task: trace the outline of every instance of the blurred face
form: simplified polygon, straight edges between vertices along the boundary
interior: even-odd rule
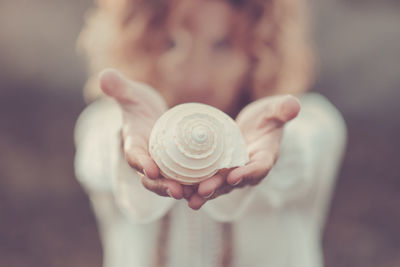
[[[248,57],[234,31],[239,18],[235,10],[225,1],[193,0],[189,1],[181,1],[169,16],[168,23],[169,39],[167,45],[158,60],[156,68],[159,79],[160,90],[171,106],[184,102],[200,102],[215,106],[227,112],[232,112],[237,108],[241,87],[249,66]]]

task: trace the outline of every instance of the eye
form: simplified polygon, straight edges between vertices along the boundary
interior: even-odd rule
[[[232,46],[231,40],[228,38],[223,38],[213,43],[213,49],[216,50],[226,50],[231,48]]]

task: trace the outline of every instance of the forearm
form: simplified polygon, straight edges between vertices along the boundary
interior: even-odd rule
[[[319,191],[329,192],[326,188],[331,187],[344,149],[345,141],[345,125],[340,115],[332,105],[321,96],[312,94],[302,98],[303,110],[296,119],[286,124],[281,142],[279,156],[276,163],[265,178],[258,185],[243,189],[240,189],[211,201],[205,205],[205,209],[211,209],[213,214],[218,210],[226,220],[238,217],[240,212],[246,209],[245,205],[249,206],[259,204],[251,201],[255,196],[264,198],[265,205],[275,208],[291,203],[296,203]]]
[[[160,197],[144,188],[136,171],[129,166],[126,161],[122,152],[120,132],[122,120],[119,108],[114,102],[109,99],[102,99],[90,105],[82,114],[79,118],[76,126],[75,135],[76,150],[75,163],[76,176],[90,195],[96,195],[106,193],[112,195],[116,207],[124,214],[136,222],[145,222],[157,219],[163,215],[173,202],[171,199]]]

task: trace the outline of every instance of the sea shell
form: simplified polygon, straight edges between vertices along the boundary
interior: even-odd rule
[[[204,104],[196,103],[187,103],[173,107],[161,116],[154,125],[149,140],[149,151],[164,177],[176,180],[183,184],[196,184],[212,176],[221,169],[236,167],[245,165],[249,160],[245,142],[238,126],[227,114],[213,107]]]

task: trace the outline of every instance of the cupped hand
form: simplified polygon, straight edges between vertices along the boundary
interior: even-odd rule
[[[203,204],[209,200],[228,193],[234,189],[250,185],[257,185],[261,180],[265,178],[277,160],[279,153],[281,140],[283,133],[283,126],[288,122],[297,116],[300,110],[300,103],[298,99],[290,95],[283,95],[263,98],[248,105],[240,112],[236,119],[238,125],[246,142],[250,160],[247,165],[227,170],[222,170],[212,177],[200,183],[196,192],[190,197],[188,205],[193,209],[199,209]]]
[[[123,117],[123,123],[121,132],[123,152],[126,160],[131,167],[137,170],[140,175],[142,184],[149,190],[161,196],[168,196],[179,199],[185,195],[190,196],[193,190],[190,188],[186,188],[179,183],[175,181],[161,177],[159,169],[154,161],[150,156],[148,150],[148,144],[150,133],[155,122],[167,109],[167,105],[162,97],[156,90],[145,84],[129,80],[116,70],[109,69],[103,71],[100,75],[100,86],[104,93],[116,100],[121,109]]]

